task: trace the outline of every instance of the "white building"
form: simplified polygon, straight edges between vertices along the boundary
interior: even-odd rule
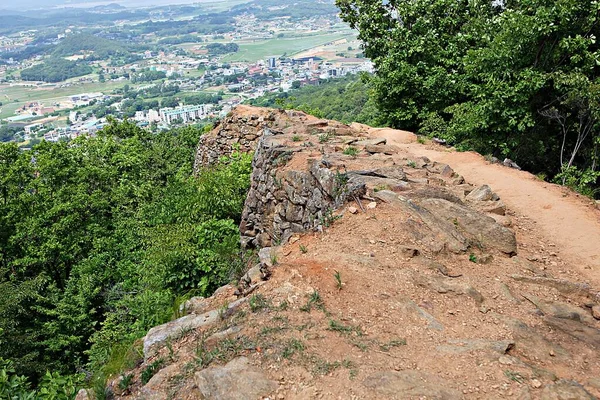
[[[182,106],[175,108],[162,108],[159,112],[160,116],[160,120],[164,123],[168,125],[179,119],[181,119],[183,123],[187,123],[194,120],[203,119],[207,118],[210,111],[214,106],[211,104],[201,104],[203,105],[186,106]]]

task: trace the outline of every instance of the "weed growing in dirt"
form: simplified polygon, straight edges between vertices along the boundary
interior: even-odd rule
[[[330,227],[334,222],[342,217],[341,215],[333,215],[333,210],[330,208],[328,208],[320,219],[320,223],[325,227]]]
[[[362,328],[348,325],[344,325],[341,323],[332,319],[332,320],[329,321],[329,325],[328,330],[335,331],[341,333],[341,334],[350,335],[354,333],[358,336],[363,336]]]
[[[266,298],[261,294],[254,294],[256,295],[251,296],[248,302],[250,307],[251,311],[255,313],[261,310],[270,308],[270,306]]]
[[[300,142],[302,139],[300,135],[293,135],[292,137],[292,141],[295,142]]]
[[[319,143],[325,143],[329,141],[332,137],[333,136],[332,134],[328,132],[329,133],[324,133],[318,136]]]
[[[406,345],[407,343],[405,339],[395,339],[383,344],[380,344],[380,349],[385,352],[387,352],[392,348]]]
[[[278,264],[278,258],[276,254],[271,254],[270,257],[271,264],[274,266]]]
[[[166,346],[168,350],[169,355],[169,359],[172,363],[174,360],[174,349],[173,347],[171,338],[169,338],[166,342]]]
[[[385,190],[390,190],[391,188],[387,185],[382,185],[384,184],[376,186],[373,190],[375,191],[373,192],[377,192]]]
[[[341,274],[339,271],[335,270],[334,277],[336,281],[336,286],[338,290],[342,290],[343,285],[342,281]]]
[[[313,369],[314,373],[318,375],[327,375],[329,374],[336,369],[340,367],[341,367],[341,362],[338,361],[330,362],[323,360],[316,360],[315,365]]]
[[[218,314],[219,320],[223,321],[227,316],[227,315],[229,308],[229,303],[224,303],[218,310]]]
[[[412,168],[416,168],[416,164],[415,162],[411,160],[412,161],[409,161],[407,162],[407,166]]]
[[[525,380],[525,379],[520,373],[513,371],[509,370],[505,370],[504,373],[507,378],[511,380],[519,383],[523,383]]]
[[[469,256],[469,261],[475,263],[477,263],[477,258],[475,254],[473,253],[472,252]]]
[[[294,354],[303,352],[305,349],[305,345],[300,341],[296,339],[290,339],[286,344],[282,352],[282,357],[287,359],[291,358]]]
[[[235,338],[228,338],[221,340],[211,349],[206,349],[205,339],[200,340],[196,349],[196,363],[200,368],[204,368],[208,366],[215,360],[225,363],[242,354],[248,350],[256,348],[256,344],[246,336],[240,336]]]
[[[299,246],[299,250],[300,250],[302,254],[306,254],[308,251],[308,250],[307,246],[300,244]]]
[[[357,148],[351,146],[344,148],[343,154],[346,155],[353,157],[355,157],[357,156],[359,152]]]
[[[300,307],[300,310],[306,312],[310,312],[313,307],[314,307],[322,311],[324,311],[324,303],[318,291],[314,291],[311,295],[310,293],[307,303],[304,306]]]
[[[417,142],[420,144],[425,144],[426,142],[426,138],[423,136],[419,135],[418,137],[417,135]]]
[[[164,361],[161,357],[150,364],[142,371],[141,376],[141,380],[142,384],[146,384],[161,368],[164,362]]]
[[[134,374],[123,374],[121,378],[118,385],[120,390],[125,391],[127,391],[133,380],[134,376]]]
[[[350,370],[350,374],[351,378],[355,377],[358,373],[357,367],[355,363],[349,360],[335,361],[332,362],[321,359],[315,356],[312,356],[310,361],[314,364],[313,373],[317,375],[327,375],[339,368],[343,367]]]

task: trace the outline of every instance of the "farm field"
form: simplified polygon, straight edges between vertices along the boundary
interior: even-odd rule
[[[353,39],[355,34],[351,31],[339,33],[332,33],[290,38],[278,38],[266,40],[254,41],[243,41],[237,42],[240,47],[237,53],[227,55],[223,57],[222,61],[231,62],[243,61],[250,62],[257,61],[272,56],[280,57],[284,54],[291,55],[334,41],[346,38]]]
[[[43,101],[45,105],[50,106],[54,103],[65,100],[69,96],[77,94],[95,92],[101,92],[107,94],[111,93],[114,89],[123,87],[126,84],[131,84],[128,80],[118,82],[92,83],[73,83],[67,87],[36,87],[33,85],[24,86],[20,85],[0,85],[0,102],[4,103],[0,108],[0,119],[14,116],[14,111],[28,102],[35,101]]]

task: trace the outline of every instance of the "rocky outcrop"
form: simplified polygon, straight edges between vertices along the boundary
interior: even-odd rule
[[[208,368],[196,373],[195,378],[196,385],[203,399],[227,400],[250,399],[256,399],[263,398],[273,392],[279,387],[278,382],[268,379],[260,369],[252,366],[249,359],[245,357],[239,357],[222,366],[216,366]]]
[[[235,151],[254,152],[251,184],[240,224],[242,244],[257,248],[258,262],[234,285],[226,285],[209,297],[189,299],[179,311],[188,315],[150,330],[144,339],[144,360],[136,369],[113,382],[133,381],[129,388],[113,393],[131,399],[231,399],[382,398],[475,399],[488,398],[549,399],[591,399],[600,394],[598,349],[600,345],[600,296],[592,286],[561,272],[569,267],[536,262],[531,253],[545,251],[538,237],[522,243],[528,233],[488,185],[471,186],[448,165],[408,152],[398,140],[391,147],[385,138],[372,136],[377,131],[356,123],[351,126],[311,117],[299,112],[263,109],[241,106],[201,139],[196,162],[197,172]],[[519,230],[519,247],[512,227]]]
[[[409,228],[419,242],[436,254],[446,250],[457,253],[465,252],[472,246],[493,248],[510,255],[517,254],[516,242],[513,231],[500,225],[485,213],[503,214],[505,208],[496,194],[487,186],[473,189],[446,164],[434,162],[425,157],[409,159],[398,156],[399,149],[386,144],[386,139],[370,138],[365,131],[333,121],[319,120],[299,112],[262,109],[242,106],[224,119],[212,132],[201,139],[196,160],[197,167],[213,164],[222,156],[226,156],[236,150],[254,153],[251,187],[244,207],[240,229],[243,246],[259,248],[284,243],[295,233],[322,229],[336,218],[334,212],[347,202],[358,203],[359,199],[369,194],[381,198],[385,190],[401,195],[398,204],[402,209],[425,224]]]
[[[306,160],[306,164],[296,169],[288,169],[283,166],[297,155],[303,159],[302,147],[291,147],[286,145],[285,140],[280,140],[277,133],[267,128],[258,143],[253,163],[253,172],[251,178],[251,187],[245,204],[240,227],[243,245],[261,248],[275,243],[279,244],[288,240],[292,234],[315,229],[326,223],[332,212],[349,199],[358,198],[365,193],[365,184],[359,180],[350,181],[346,173],[337,169],[324,159],[312,158]]]
[[[258,139],[262,135],[264,128],[282,123],[286,113],[273,110],[261,110],[255,109],[255,112],[249,114],[242,112],[243,107],[238,109],[238,112],[230,114],[217,124],[213,131],[201,137],[197,150],[194,168],[196,172],[203,166],[211,165],[217,163],[221,156],[229,156],[235,151],[240,151],[245,153],[254,151]]]

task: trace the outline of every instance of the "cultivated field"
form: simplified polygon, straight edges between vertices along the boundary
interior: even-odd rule
[[[260,60],[272,56],[278,57],[286,54],[289,56],[331,42],[346,38],[352,39],[355,35],[351,32],[334,33],[330,33],[300,37],[286,38],[287,37],[255,41],[243,41],[237,42],[240,47],[238,52],[226,56],[221,60],[231,62],[242,61],[251,62]]]

